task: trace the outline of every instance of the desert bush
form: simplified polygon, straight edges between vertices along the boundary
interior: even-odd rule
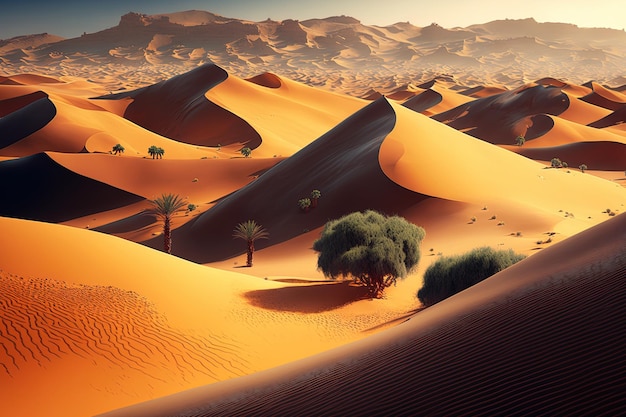
[[[125,148],[120,144],[118,143],[112,147],[112,153],[115,155],[122,154],[125,152]]]
[[[425,235],[424,229],[409,222],[405,219],[398,216],[389,217],[377,212],[369,210],[364,212],[355,212],[326,223],[319,239],[314,242],[313,249],[319,253],[318,266],[326,276],[335,279],[340,276],[345,278],[350,277],[357,283],[367,287],[369,293],[372,298],[381,298],[384,289],[395,283],[398,278],[403,278],[418,264],[420,257],[419,246]]]
[[[417,293],[417,297],[424,306],[431,306],[455,294],[468,288],[525,258],[525,256],[515,253],[511,250],[495,250],[489,247],[480,247],[462,255],[442,257],[427,268],[424,275],[424,285]]]
[[[551,161],[551,166],[555,168],[559,168],[563,167],[563,165],[562,161],[558,158],[554,157]]]
[[[578,166],[580,167],[579,168],[582,173],[586,172],[584,171],[587,170],[588,166],[587,168],[586,164],[582,164]]]
[[[197,206],[195,204],[191,203],[189,205],[188,203],[187,210],[190,212],[194,211],[195,209],[196,211]]]
[[[250,157],[250,156],[252,152],[251,148],[247,147],[245,147],[240,150],[240,151],[242,155],[246,158]]]

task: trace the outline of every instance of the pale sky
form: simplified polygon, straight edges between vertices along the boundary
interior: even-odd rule
[[[520,0],[516,1],[494,0],[274,0],[267,1],[251,0],[182,0],[174,2],[167,0],[71,0],[54,2],[49,0],[15,0],[9,6],[5,3],[0,8],[0,40],[20,35],[45,32],[66,37],[76,37],[84,32],[91,33],[118,25],[121,15],[131,11],[148,14],[154,14],[188,10],[205,10],[228,17],[258,21],[267,19],[282,20],[290,18],[302,20],[348,14],[366,24],[383,26],[402,21],[408,21],[417,26],[424,27],[434,22],[447,28],[483,23],[499,19],[519,19],[532,17],[539,22],[551,22],[572,23],[582,27],[607,27],[621,30],[626,28],[626,0]]]

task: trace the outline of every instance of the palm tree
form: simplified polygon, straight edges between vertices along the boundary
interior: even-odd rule
[[[116,155],[124,153],[125,149],[122,145],[118,143],[119,144],[114,145],[112,149],[113,154]]]
[[[156,151],[157,159],[162,159],[163,156],[165,152],[163,148],[159,147],[157,147]]]
[[[259,225],[253,220],[248,220],[248,221],[240,223],[236,226],[233,232],[233,237],[242,239],[247,242],[247,267],[252,267],[252,262],[254,250],[254,244],[255,240],[260,239],[268,238],[269,234],[263,227]]]
[[[313,208],[317,207],[318,200],[321,196],[321,192],[319,190],[315,189],[311,192],[310,198],[311,202],[311,207]]]
[[[153,145],[148,148],[148,153],[154,160],[157,155],[158,151],[159,148],[157,146]]]
[[[298,205],[304,212],[308,212],[311,206],[311,199],[307,198],[303,198],[299,200],[298,201]]]
[[[519,146],[523,146],[525,142],[525,140],[524,136],[520,135],[516,137],[516,144]]]
[[[151,211],[159,217],[163,222],[164,250],[167,254],[171,254],[172,243],[171,234],[171,220],[174,213],[181,208],[186,206],[187,202],[185,199],[176,194],[163,194],[159,197],[151,201],[153,207]]]
[[[240,150],[241,154],[246,158],[250,157],[252,151],[249,147],[245,147]]]
[[[588,169],[587,168],[586,164],[581,164],[579,167],[579,168],[582,173],[586,172],[584,171]]]

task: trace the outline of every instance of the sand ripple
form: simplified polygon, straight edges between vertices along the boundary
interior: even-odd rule
[[[0,272],[0,373],[12,377],[33,363],[45,368],[49,363],[74,355],[88,360],[142,373],[151,378],[165,382],[164,377],[188,379],[202,374],[216,380],[225,373],[231,376],[243,375],[248,364],[234,353],[240,348],[216,336],[200,336],[186,333],[169,325],[167,319],[147,300],[136,293],[109,286],[72,285],[65,282],[46,278],[26,278]]]

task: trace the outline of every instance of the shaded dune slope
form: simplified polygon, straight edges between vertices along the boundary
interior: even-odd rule
[[[623,353],[624,336],[623,318],[626,313],[626,288],[623,283],[626,270],[626,215],[621,215],[549,248],[454,296],[413,316],[410,320],[366,339],[281,367],[104,414],[108,417],[137,416],[207,416],[378,415],[420,415],[439,416],[462,415],[621,415],[626,412],[625,384],[626,358]]]
[[[562,161],[566,161],[568,165],[575,169],[584,163],[588,169],[597,170],[610,170],[621,171],[625,165],[626,157],[626,144],[622,143],[601,141],[603,142],[577,142],[563,145],[547,147],[509,147],[507,148],[521,155],[535,160],[550,161],[553,157],[558,156]]]
[[[60,222],[75,218],[124,206],[143,200],[143,197],[120,190],[107,184],[84,177],[60,165],[43,152],[31,156],[0,162],[0,178],[6,178],[0,184],[0,193],[3,197],[0,207],[0,215],[4,216],[52,222]]]
[[[5,148],[36,132],[53,120],[57,113],[56,107],[44,92],[39,91],[27,95],[0,101],[0,130],[2,134],[0,137],[0,148]]]
[[[473,136],[495,144],[512,144],[518,135],[522,135],[527,139],[533,139],[546,133],[552,126],[545,114],[558,115],[564,112],[569,106],[569,97],[558,88],[536,85],[522,87],[515,90],[477,99],[471,102],[433,116],[434,119]],[[492,122],[498,119],[498,123]]]
[[[438,93],[433,90],[428,89],[423,92],[408,99],[401,104],[406,107],[419,113],[422,113],[431,108],[435,106],[443,101],[442,95]]]
[[[614,111],[626,105],[626,95],[618,91],[608,89],[594,82],[584,83],[584,86],[592,89],[591,93],[581,98],[585,102]]]
[[[626,103],[607,116],[592,123],[588,124],[589,127],[598,128],[604,128],[621,124],[626,123]]]
[[[253,219],[269,231],[270,239],[257,242],[258,248],[288,240],[306,231],[321,227],[329,220],[350,212],[371,208],[385,212],[395,213],[422,200],[425,196],[407,190],[388,179],[382,171],[378,159],[379,148],[386,135],[393,129],[396,115],[386,99],[380,99],[363,108],[291,157],[273,167],[247,186],[226,197],[208,212],[177,230],[174,237],[178,242],[174,250],[177,255],[202,263],[222,260],[242,253],[242,244],[231,238],[233,228],[240,222]],[[297,206],[298,200],[308,196],[313,189],[319,189],[322,194],[318,207],[304,214]],[[342,201],[341,206],[333,201]],[[159,245],[155,239],[151,244]]]
[[[260,145],[261,139],[257,132],[246,122],[232,113],[209,101],[204,95],[206,91],[225,80],[229,76],[224,70],[213,64],[206,64],[186,73],[156,84],[130,92],[100,97],[102,99],[121,99],[129,97],[133,99],[124,112],[125,118],[151,131],[172,139],[191,144],[205,146],[227,145],[234,143],[243,143],[253,149]]]

